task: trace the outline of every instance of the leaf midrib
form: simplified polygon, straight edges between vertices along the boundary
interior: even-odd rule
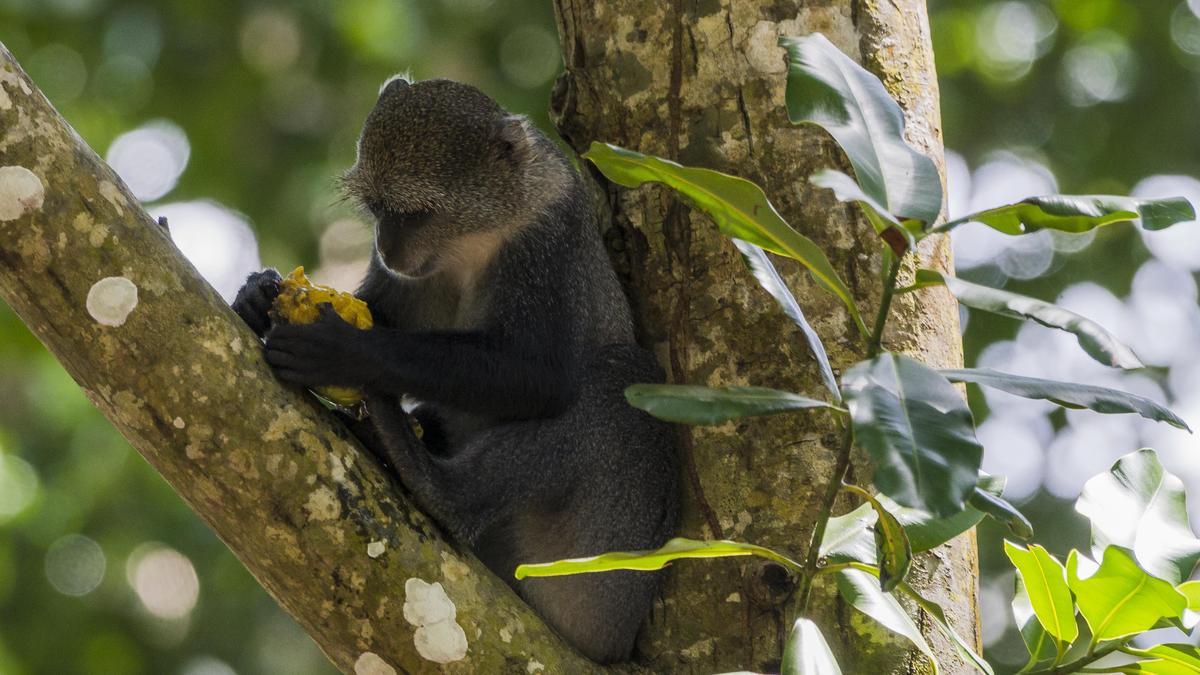
[[[737,206],[731,201],[720,198],[715,193],[688,179],[681,173],[673,175],[676,179],[702,193],[712,200],[724,204],[731,210],[739,214],[744,218],[752,222],[756,222],[754,217],[745,210]],[[840,297],[849,302],[848,290],[844,286],[839,279],[830,277],[815,266],[805,265],[809,270],[832,288],[837,289]],[[774,243],[782,247],[792,257],[803,262],[809,259],[777,235],[764,227]],[[636,167],[649,165],[638,163],[630,159],[618,156],[617,161]],[[652,170],[660,179],[654,182],[665,183],[663,172],[656,167]],[[767,208],[778,217],[777,212],[767,199]],[[797,236],[804,236],[793,229],[792,232]],[[743,180],[736,177],[730,177],[737,181]],[[787,224],[783,223],[784,227],[791,229]],[[651,161],[656,158],[647,156]],[[689,168],[680,166],[683,169]]]
[[[1064,626],[1062,619],[1059,615],[1057,604],[1050,586],[1046,570],[1041,559],[1032,548],[1029,551],[1039,572],[1039,579],[1044,589],[1050,605],[1050,610],[1054,620],[1055,628],[1054,637],[1060,640],[1069,641],[1062,633],[1065,633]]]
[[[1147,583],[1148,575],[1143,575],[1138,581],[1137,585],[1109,610],[1096,631],[1096,639],[1105,639],[1101,637],[1111,622],[1115,614],[1127,604],[1141,589]]]

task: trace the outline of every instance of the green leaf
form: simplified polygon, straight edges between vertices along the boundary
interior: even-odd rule
[[[1015,589],[1012,608],[1014,618],[1030,656],[1029,660],[1021,672],[1030,671],[1040,663],[1057,658],[1065,649],[1063,644],[1047,633],[1034,611],[1024,584],[1019,575],[1015,579]]]
[[[841,670],[819,628],[813,621],[803,617],[797,619],[785,644],[781,668],[781,675],[841,675]]]
[[[1180,625],[1183,630],[1189,631],[1197,625],[1200,621],[1200,581],[1188,581],[1176,586],[1176,590],[1182,594],[1187,598],[1188,606],[1181,619]]]
[[[636,384],[628,387],[625,392],[626,399],[631,405],[667,421],[693,425],[715,425],[739,418],[818,408],[839,409],[829,403],[778,390],[759,387],[742,387],[710,388],[701,386],[660,384]]]
[[[1129,393],[1109,388],[1028,377],[1004,373],[988,369],[944,369],[939,372],[953,382],[969,382],[992,387],[1021,397],[1046,400],[1068,408],[1077,409],[1087,409],[1106,414],[1136,413],[1148,419],[1167,423],[1178,428],[1191,431],[1187,424],[1173,412],[1149,399]]]
[[[1154,627],[1160,620],[1180,617],[1187,605],[1186,598],[1165,581],[1151,576],[1142,570],[1127,551],[1117,546],[1105,548],[1102,565],[1087,579],[1078,576],[1079,552],[1072,549],[1067,562],[1068,585],[1074,593],[1081,614],[1091,627],[1093,643],[1135,635]]]
[[[1127,197],[1106,195],[1052,195],[1028,198],[1019,202],[990,209],[955,219],[938,227],[936,231],[947,231],[967,222],[980,222],[1008,235],[1019,235],[1043,229],[1051,229],[1072,233],[1082,233],[1104,225],[1121,222],[1132,222],[1150,230],[1160,230],[1180,222],[1195,220],[1195,212],[1189,201],[1181,197],[1162,199],[1144,200]]]
[[[843,301],[863,336],[869,335],[849,290],[818,246],[786,223],[758,186],[747,180],[707,169],[686,167],[671,161],[635,152],[613,145],[593,142],[583,158],[592,162],[610,180],[623,186],[633,188],[649,182],[659,183],[675,190],[695,207],[705,212],[726,236],[743,240],[777,254],[798,260],[821,286]]]
[[[652,571],[662,568],[677,559],[755,556],[766,558],[779,563],[793,571],[798,571],[803,568],[799,563],[781,554],[761,546],[725,540],[703,541],[680,538],[673,538],[657,550],[607,553],[595,556],[542,563],[523,564],[516,566],[515,578],[558,576],[618,570]]]
[[[874,511],[877,517],[873,532],[876,556],[880,570],[879,580],[882,591],[889,592],[905,579],[910,569],[912,561],[912,552],[909,540],[904,528],[893,514],[872,494],[857,486],[848,485],[843,488],[863,498]]]
[[[1027,549],[1006,540],[1004,546],[1006,554],[1015,567],[1027,593],[1029,601],[1039,621],[1048,633],[1063,644],[1071,644],[1078,636],[1078,628],[1070,589],[1067,583],[1063,566],[1041,546],[1034,544]]]
[[[917,284],[932,285],[943,282],[950,291],[962,304],[972,308],[1014,318],[1032,320],[1042,325],[1073,333],[1086,353],[1099,362],[1109,366],[1127,369],[1142,368],[1143,364],[1134,353],[1100,325],[1082,316],[1047,302],[1005,291],[975,284],[932,270],[922,269],[917,271]]]
[[[824,346],[819,337],[806,319],[798,303],[766,253],[762,248],[740,239],[734,238],[733,242],[740,252],[746,265],[761,285],[778,303],[785,313],[800,329],[817,363],[823,382],[832,395],[835,403],[841,403],[841,394]]]
[[[1164,643],[1146,649],[1128,648],[1123,650],[1132,655],[1152,659],[1153,661],[1137,663],[1135,672],[1142,673],[1153,673],[1157,675],[1200,675],[1200,652],[1195,645],[1183,643]]]
[[[1140,661],[1128,664],[1108,666],[1104,671],[1098,669],[1091,672],[1098,672],[1121,673],[1127,675],[1200,675],[1200,670],[1192,666],[1164,659],[1155,659],[1144,661]]]
[[[979,655],[975,652],[972,646],[957,633],[949,623],[942,608],[937,604],[925,598],[906,583],[900,585],[899,589],[915,601],[918,606],[928,614],[942,633],[953,643],[962,659],[972,665],[978,670],[988,675],[994,675],[990,665]]]
[[[894,597],[880,588],[880,582],[867,573],[859,570],[851,569],[837,573],[837,584],[839,592],[848,603],[867,616],[873,619],[891,631],[907,639],[932,661],[934,673],[938,672],[938,664],[930,647],[915,624],[904,609]]]
[[[940,374],[915,360],[901,355],[886,353],[871,360],[857,363],[843,376],[843,394],[849,409],[857,443],[870,453],[876,464],[874,483],[879,490],[904,506],[921,509],[942,517],[951,516],[963,510],[965,501],[975,489],[983,449],[976,438],[971,414],[958,391]]]
[[[913,553],[920,553],[944,544],[977,524],[985,514],[969,506],[962,511],[949,517],[939,518],[923,510],[903,507],[883,495],[876,495],[876,499],[893,514],[904,528]],[[820,556],[834,562],[856,561],[868,564],[877,564],[877,559],[872,528],[877,520],[876,514],[869,504],[864,504],[843,515],[830,518],[820,549]],[[1002,493],[1005,480],[1001,477],[981,474],[977,489],[997,497]]]
[[[1188,520],[1184,487],[1180,479],[1164,469],[1153,450],[1143,449],[1124,456],[1115,463],[1108,473],[1099,474],[1088,481],[1076,503],[1076,510],[1091,520],[1093,552],[1098,557],[1108,546],[1119,546],[1131,550],[1142,568],[1151,574],[1174,584],[1187,579],[1200,559],[1200,540],[1194,536]]]
[[[789,67],[786,100],[789,118],[794,123],[815,123],[824,128],[840,145],[849,159],[863,191],[890,213],[931,224],[941,213],[942,189],[937,168],[929,158],[908,146],[903,137],[904,114],[876,76],[861,67],[835,47],[825,36],[815,33],[807,36],[781,38],[779,42],[788,51]]]
[[[968,501],[971,506],[1005,525],[1012,535],[1024,540],[1032,538],[1034,534],[1033,527],[1027,518],[1009,502],[1001,497],[976,487]]]
[[[897,256],[901,256],[908,250],[914,247],[916,243],[913,232],[869,195],[865,193],[854,179],[842,172],[826,168],[812,175],[808,180],[815,186],[833,190],[836,200],[843,202],[855,201],[862,208],[868,220],[876,231],[889,245]]]

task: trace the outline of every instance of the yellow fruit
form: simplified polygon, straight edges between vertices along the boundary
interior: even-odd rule
[[[331,304],[336,313],[344,320],[359,329],[370,329],[373,324],[372,316],[365,302],[348,293],[324,286],[313,285],[305,274],[302,266],[297,268],[281,282],[281,290],[273,305],[274,320],[284,323],[303,325],[315,322],[319,316],[318,306],[325,303]],[[353,406],[363,399],[362,391],[344,387],[329,386],[316,389],[317,394],[341,406]]]

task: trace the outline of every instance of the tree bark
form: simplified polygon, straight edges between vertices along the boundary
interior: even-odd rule
[[[777,37],[819,31],[880,76],[906,111],[908,140],[942,164],[938,95],[925,5],[919,0],[666,0],[554,0],[566,68],[555,89],[551,110],[562,136],[579,152],[597,140],[749,178],[763,186],[786,220],[824,248],[856,294],[864,316],[872,316],[879,301],[880,241],[854,208],[807,184],[807,177],[819,168],[848,165],[832,140],[819,129],[789,125],[784,106],[786,63]],[[797,331],[747,273],[734,248],[703,215],[690,211],[666,189],[629,190],[608,186],[606,198],[615,218],[606,238],[633,297],[644,341],[655,348],[674,382],[719,386],[749,384],[821,392],[818,371]],[[830,418],[797,414],[689,430],[683,442],[690,489],[682,532],[685,536],[731,538],[774,547],[802,559],[825,487],[832,475],[837,440]],[[639,647],[653,671],[710,672],[778,669],[782,643],[797,609],[789,580],[768,564],[728,560],[678,563]],[[906,643],[842,604],[827,581],[811,607],[847,673],[927,672],[929,663]],[[901,295],[884,341],[937,367],[955,367],[962,361],[957,312],[947,293]],[[978,573],[973,532],[918,559],[913,582],[942,607],[961,635],[979,642],[976,597]],[[865,350],[845,309],[792,264],[781,260],[780,266],[839,369],[863,357]],[[924,616],[921,625],[947,673],[969,669]],[[950,268],[948,240],[929,239],[917,254],[921,267]],[[859,482],[869,479],[866,458],[856,456],[853,470]]]
[[[524,673],[587,673],[597,668],[565,646],[509,588],[467,553],[455,550],[335,419],[306,393],[281,387],[262,360],[256,338],[175,248],[164,230],[148,217],[115,174],[79,139],[0,44],[0,295],[55,355],[98,408],[210,526],[341,670],[362,675],[392,675],[397,672]],[[430,658],[454,657],[458,629],[442,620],[419,627],[405,620],[406,583],[413,579],[443,585],[468,646],[465,656],[442,666]],[[128,308],[130,290],[136,290],[136,307]]]

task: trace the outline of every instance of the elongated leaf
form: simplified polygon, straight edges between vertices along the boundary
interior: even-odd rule
[[[1182,594],[1187,598],[1188,606],[1180,622],[1180,626],[1184,631],[1189,631],[1197,625],[1200,621],[1200,581],[1188,581],[1176,586],[1176,590]]]
[[[1019,202],[990,209],[962,217],[938,227],[937,231],[946,231],[966,222],[980,222],[1006,234],[1017,235],[1044,229],[1051,229],[1073,233],[1082,233],[1104,225],[1121,222],[1133,222],[1148,230],[1160,230],[1180,222],[1195,220],[1196,214],[1190,202],[1182,197],[1147,200],[1107,195],[1052,195],[1028,198]]]
[[[807,36],[780,38],[780,45],[788,50],[789,68],[786,99],[789,118],[793,123],[815,123],[824,128],[842,147],[850,161],[862,190],[886,210],[903,218],[911,218],[930,224],[939,216],[942,203],[942,187],[936,167],[929,158],[908,146],[903,137],[904,120],[902,111],[878,79],[841,52],[823,35],[815,33]]]
[[[1042,547],[1034,544],[1027,549],[1006,540],[1004,546],[1006,554],[1015,567],[1027,593],[1029,601],[1039,621],[1048,633],[1062,643],[1071,644],[1078,636],[1078,628],[1075,618],[1075,611],[1070,589],[1067,584],[1064,567]]]
[[[757,387],[708,388],[703,386],[658,384],[637,384],[626,388],[626,400],[632,405],[664,420],[690,425],[714,425],[738,418],[818,408],[836,408],[832,404],[779,390]]]
[[[671,161],[635,152],[613,145],[594,142],[582,157],[592,162],[608,179],[625,187],[637,187],[648,182],[658,183],[674,189],[691,204],[709,215],[724,235],[752,243],[769,251],[798,260],[821,286],[830,291],[844,303],[862,334],[868,334],[849,290],[818,246],[786,223],[758,186],[747,180],[707,169],[686,167]]]
[[[884,207],[863,191],[854,179],[842,172],[830,169],[826,169],[813,174],[809,180],[813,185],[833,190],[836,199],[843,202],[853,201],[859,204],[868,220],[876,231],[892,249],[896,256],[901,256],[908,250],[915,246],[915,238],[912,232]]]
[[[923,510],[903,507],[883,495],[876,495],[876,499],[893,514],[904,528],[913,553],[920,553],[944,544],[977,524],[985,514],[970,506],[958,513],[946,518],[939,518]],[[878,564],[872,529],[878,518],[869,504],[864,504],[847,513],[830,519],[820,549],[820,556],[834,562],[856,561],[868,564]],[[997,497],[1002,493],[1005,481],[1004,477],[981,475],[976,489]]]
[[[915,601],[918,606],[928,614],[942,633],[953,643],[963,660],[975,667],[979,671],[988,675],[993,675],[993,671],[987,661],[974,651],[973,646],[960,636],[949,623],[942,608],[937,604],[920,595],[915,589],[905,583],[898,588]]]
[[[1181,480],[1164,469],[1153,450],[1143,449],[1120,458],[1108,472],[1095,476],[1086,483],[1074,508],[1091,520],[1093,552],[1097,557],[1109,546],[1119,546],[1131,550],[1142,568],[1151,574],[1175,585],[1187,579],[1200,559],[1200,540],[1193,535],[1188,518],[1184,488]]]
[[[1030,656],[1030,658],[1022,672],[1031,670],[1040,663],[1054,659],[1065,650],[1064,645],[1046,631],[1034,611],[1024,584],[1019,575],[1015,577],[1015,589],[1012,607],[1014,618]]]
[[[1188,425],[1172,411],[1149,399],[1133,394],[1109,388],[1014,375],[987,369],[944,369],[939,371],[952,382],[969,382],[992,387],[1025,398],[1046,400],[1068,408],[1087,409],[1106,414],[1136,413],[1148,419],[1167,423],[1178,428],[1191,431]]]
[[[1137,667],[1134,672],[1143,673],[1152,673],[1156,675],[1200,675],[1200,652],[1195,645],[1183,643],[1179,644],[1163,643],[1146,649],[1129,648],[1125,650],[1132,655],[1150,659],[1151,661],[1133,664]]]
[[[660,569],[676,559],[757,556],[775,561],[794,571],[802,569],[800,564],[770,549],[750,544],[725,540],[703,541],[675,537],[657,550],[606,553],[601,555],[542,563],[523,564],[516,566],[515,578],[558,576],[585,573],[624,570],[650,571]]]
[[[850,569],[838,573],[837,584],[839,592],[848,603],[867,616],[873,619],[891,631],[909,640],[932,661],[934,673],[938,672],[938,664],[930,647],[915,624],[904,609],[892,595],[881,590],[879,581],[869,574],[859,570]]]
[[[1187,605],[1186,598],[1165,581],[1151,576],[1142,570],[1127,551],[1117,546],[1111,546],[1104,550],[1103,561],[1098,570],[1088,578],[1078,577],[1079,551],[1072,550],[1067,562],[1068,583],[1075,596],[1080,612],[1091,628],[1094,643],[1138,634],[1156,625],[1161,619],[1180,618]]]
[[[1005,525],[1011,534],[1021,539],[1027,540],[1033,537],[1033,527],[1027,518],[1009,502],[998,496],[977,487],[967,501],[971,506]]]
[[[1150,659],[1129,664],[1109,666],[1109,669],[1097,672],[1122,673],[1128,675],[1200,675],[1200,669],[1188,664],[1166,659]]]
[[[798,618],[785,644],[781,668],[781,675],[841,675],[841,670],[818,626],[811,619]]]
[[[816,332],[807,321],[798,303],[766,253],[761,247],[734,237],[733,242],[740,252],[746,265],[761,285],[778,303],[785,313],[800,329],[817,363],[823,382],[832,395],[835,403],[841,403],[841,394],[824,346]]]
[[[910,543],[904,528],[893,514],[874,495],[856,486],[847,486],[846,489],[863,498],[876,514],[876,522],[873,531],[877,561],[880,572],[879,578],[881,590],[885,592],[891,592],[907,575],[912,563],[912,552]]]
[[[976,438],[970,411],[954,386],[935,371],[913,359],[887,352],[875,359],[856,364],[843,376],[843,395],[848,405],[857,443],[871,454],[876,464],[874,482],[879,490],[904,506],[922,509],[942,518],[963,511],[965,499],[974,491],[983,450]]]
[[[932,270],[921,269],[917,273],[917,283],[928,285],[943,283],[962,304],[972,308],[1014,318],[1032,320],[1042,325],[1073,333],[1086,353],[1099,362],[1109,366],[1127,369],[1139,368],[1144,366],[1130,348],[1120,342],[1100,325],[1080,315],[1047,302],[1005,291],[975,284]]]

